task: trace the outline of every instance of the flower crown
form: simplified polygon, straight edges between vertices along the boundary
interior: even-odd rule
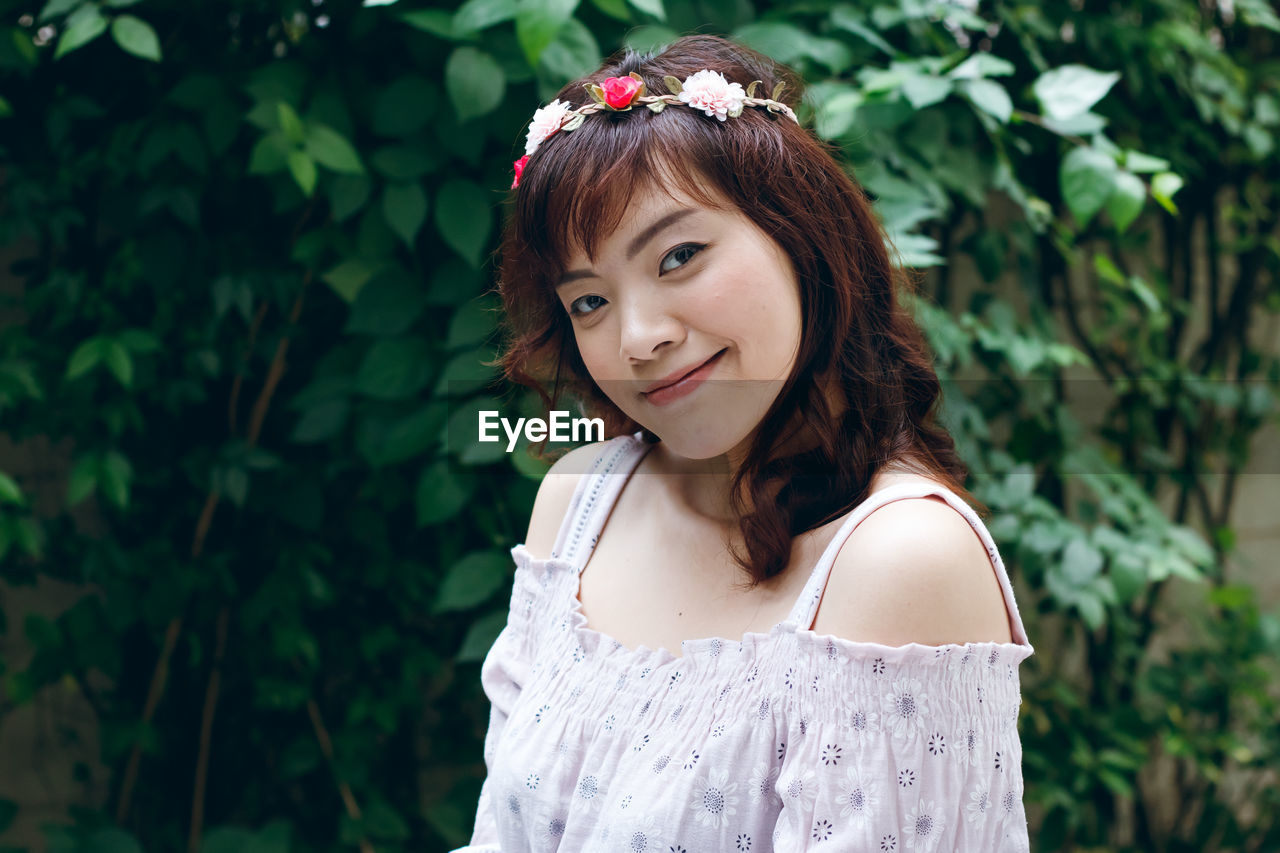
[[[752,81],[745,89],[737,82],[730,82],[720,73],[705,69],[686,78],[683,83],[671,75],[662,78],[671,94],[647,95],[644,81],[638,73],[632,71],[628,76],[607,78],[602,84],[583,84],[594,102],[572,110],[572,105],[557,99],[535,111],[528,129],[524,156],[513,163],[515,176],[511,188],[516,188],[529,158],[545,140],[559,131],[573,131],[580,126],[588,115],[606,110],[627,112],[636,104],[645,104],[653,113],[659,113],[669,104],[683,104],[723,121],[729,116],[738,117],[746,106],[764,107],[770,112],[782,112],[798,123],[798,119],[791,108],[778,100],[784,85],[781,81],[775,87],[770,98],[755,98],[754,93],[761,80]]]

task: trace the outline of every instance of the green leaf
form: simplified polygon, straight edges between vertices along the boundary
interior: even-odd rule
[[[1162,172],[1153,176],[1151,183],[1151,189],[1152,195],[1160,205],[1172,214],[1177,215],[1178,211],[1172,198],[1184,185],[1183,179],[1175,173],[1169,172]]]
[[[903,95],[914,109],[920,110],[944,100],[950,93],[954,83],[947,78],[921,74],[909,77],[902,85],[901,90]]]
[[[59,38],[54,57],[55,61],[68,53],[81,47],[101,35],[108,28],[108,22],[95,5],[87,4],[79,7],[67,19],[66,27]]]
[[[362,288],[379,269],[366,261],[356,258],[350,258],[322,275],[322,279],[327,283],[344,299],[349,302],[353,302],[359,294]]]
[[[871,27],[866,24],[865,20],[853,6],[842,4],[833,9],[831,15],[831,23],[838,28],[853,34],[892,57],[898,55],[899,51],[886,41]]]
[[[1078,587],[1084,586],[1100,573],[1104,563],[1103,555],[1085,538],[1077,537],[1070,540],[1062,554],[1062,571],[1066,580]]]
[[[1102,72],[1077,64],[1069,64],[1043,73],[1033,84],[1033,92],[1046,116],[1053,119],[1066,119],[1086,112],[1104,96],[1120,78],[1119,72]]]
[[[461,397],[469,395],[485,388],[495,379],[495,368],[485,366],[482,362],[492,362],[495,354],[486,347],[478,351],[470,351],[457,354],[448,362],[437,380],[435,387],[435,395],[442,397]]]
[[[91,850],[95,853],[143,853],[142,848],[134,836],[120,829],[112,827],[99,830],[84,840],[82,849]]]
[[[291,436],[291,440],[299,444],[317,443],[329,440],[341,432],[347,422],[350,411],[350,402],[343,397],[320,402],[306,409],[297,423]]]
[[[407,75],[397,79],[380,91],[375,99],[372,126],[375,133],[385,136],[405,137],[415,133],[426,125],[435,109],[438,83],[434,83],[419,75]]]
[[[515,17],[517,4],[515,0],[468,0],[453,14],[452,31],[458,37],[471,36],[487,28],[511,19]]]
[[[388,271],[376,276],[363,287],[355,300],[343,332],[347,334],[365,334],[386,337],[398,336],[407,331],[422,313],[427,303],[427,293],[422,281],[392,266]]]
[[[1167,171],[1170,167],[1169,161],[1134,150],[1129,149],[1124,152],[1123,165],[1129,171],[1135,173],[1149,173]]]
[[[303,123],[293,108],[287,103],[280,100],[277,104],[277,113],[279,125],[288,140],[295,145],[302,145],[306,138],[306,131]]]
[[[1107,125],[1107,118],[1092,112],[1085,112],[1061,120],[1048,117],[1043,118],[1044,128],[1063,136],[1089,136],[1101,132]]]
[[[1086,626],[1091,631],[1095,631],[1105,623],[1105,609],[1100,598],[1091,593],[1081,595],[1075,599],[1074,603]]]
[[[284,170],[287,162],[286,158],[291,149],[288,141],[280,131],[274,131],[259,139],[252,150],[248,170],[249,174],[269,174]]]
[[[556,39],[543,52],[539,61],[541,69],[553,80],[560,83],[587,75],[601,63],[601,55],[599,46],[590,30],[578,20],[571,18],[562,28]]]
[[[382,207],[384,216],[390,226],[412,250],[414,239],[426,218],[427,210],[427,198],[418,183],[399,185],[390,185],[384,190]]]
[[[973,80],[995,76],[1008,76],[1015,73],[1015,66],[1009,61],[986,52],[980,52],[972,55],[949,72],[948,76],[957,80]]]
[[[1119,171],[1114,178],[1114,188],[1106,203],[1106,210],[1121,232],[1125,231],[1141,212],[1146,200],[1146,186],[1140,178],[1128,171]]]
[[[432,360],[429,346],[425,340],[417,336],[377,340],[370,348],[360,365],[356,378],[356,390],[368,396],[388,400],[402,399],[414,395],[426,385],[430,378],[432,370]]]
[[[475,480],[470,474],[458,474],[447,461],[437,461],[424,470],[418,482],[415,502],[418,526],[434,524],[450,519],[460,512],[475,491]]]
[[[469,628],[461,647],[455,657],[455,661],[462,663],[483,661],[506,625],[507,615],[506,611],[495,611],[474,621]]]
[[[618,21],[629,23],[632,21],[633,15],[628,9],[625,0],[592,0],[592,3],[595,7],[606,15]]]
[[[821,94],[815,98],[815,132],[823,139],[835,139],[855,128],[859,107],[865,102],[865,97],[861,91],[844,85],[835,84],[821,89]]]
[[[665,22],[667,18],[663,0],[629,0],[630,5],[638,11],[651,16],[661,21]]]
[[[394,145],[380,148],[372,154],[371,163],[374,169],[387,178],[400,181],[415,180],[433,171],[438,165],[434,152],[421,146],[409,145]]]
[[[286,157],[288,168],[304,195],[310,197],[314,191],[317,179],[317,172],[314,160],[303,151],[299,150],[293,150],[288,152]]]
[[[916,234],[889,234],[890,247],[890,256],[896,266],[908,269],[944,265],[946,260],[935,252],[939,247],[937,240],[926,235]]]
[[[96,489],[99,475],[98,458],[93,455],[86,455],[78,460],[73,467],[69,476],[68,489],[68,506],[74,506],[86,498]]]
[[[255,848],[255,836],[250,831],[235,827],[219,827],[208,831],[202,840],[198,853],[245,853]]]
[[[117,336],[117,340],[129,350],[135,352],[153,352],[160,349],[161,344],[154,334],[147,330],[134,328],[126,330]]]
[[[454,38],[453,27],[453,13],[440,9],[427,9],[408,12],[400,16],[400,20],[413,27],[441,38],[450,40]]]
[[[459,123],[463,123],[492,111],[502,102],[505,92],[505,76],[499,63],[487,53],[471,46],[461,46],[454,50],[445,64],[445,85],[458,117]]]
[[[364,815],[364,825],[372,837],[379,840],[402,841],[409,837],[410,831],[404,820],[391,806],[381,799],[375,798],[367,804]]]
[[[530,67],[536,68],[542,53],[555,39],[563,26],[572,16],[580,0],[517,0],[516,25],[517,39]]]
[[[1112,192],[1117,168],[1114,158],[1096,149],[1085,147],[1076,147],[1064,158],[1060,171],[1060,185],[1063,196],[1078,225],[1082,227],[1103,207]]]
[[[511,560],[508,554],[497,551],[482,551],[470,553],[451,567],[439,589],[433,610],[437,613],[468,609],[485,601],[508,581],[511,571]]]
[[[812,33],[793,24],[779,21],[756,21],[733,30],[732,38],[761,52],[782,63],[793,64],[802,59],[807,59],[825,66],[833,74],[838,74],[852,64],[853,55],[848,46],[835,39],[818,37]]]
[[[109,502],[122,509],[127,507],[129,495],[129,484],[132,478],[132,467],[126,458],[117,451],[110,451],[102,458],[99,468],[98,487]]]
[[[628,30],[624,38],[623,44],[637,52],[660,52],[679,37],[679,33],[667,27],[656,25],[647,25],[632,28]],[[654,94],[664,94],[660,91]]]
[[[473,267],[480,267],[483,250],[488,244],[492,221],[491,199],[485,191],[473,182],[465,179],[451,179],[442,185],[436,197],[435,210],[435,223],[446,243],[456,251]]]
[[[314,161],[336,172],[351,174],[363,174],[365,170],[354,147],[346,138],[329,126],[318,123],[311,123],[307,128],[305,143],[306,151]]]
[[[372,186],[370,181],[365,176],[351,175],[337,175],[329,184],[329,191],[331,207],[330,211],[335,222],[342,222],[364,207],[370,194]]]
[[[49,0],[41,11],[37,19],[37,23],[43,23],[55,17],[66,13],[82,5],[86,0]]]
[[[444,347],[451,350],[474,346],[485,341],[497,326],[498,312],[496,304],[488,298],[481,297],[469,300],[458,309],[451,318]]]
[[[25,498],[20,488],[14,479],[6,473],[0,471],[0,502],[21,506],[25,505]]]
[[[161,61],[161,51],[158,37],[151,25],[133,15],[118,15],[111,24],[112,37],[120,47],[135,56],[157,62]]]
[[[105,342],[101,337],[95,336],[81,343],[73,352],[64,378],[71,380],[83,375],[99,363],[103,358],[105,347]]]
[[[103,342],[103,361],[109,370],[125,388],[130,388],[132,384],[133,372],[133,362],[128,350],[119,342],[115,340],[109,340]]]
[[[358,436],[362,438],[373,437],[377,443],[363,442],[362,452],[374,466],[393,465],[422,455],[436,443],[438,431],[447,418],[449,408],[442,401],[432,401],[407,416],[391,420],[384,420],[378,425],[375,436]]]
[[[1007,123],[1012,115],[1013,105],[1010,97],[1003,86],[993,81],[984,79],[976,79],[967,82],[962,86],[962,90],[975,106],[992,116],[1002,123]]]

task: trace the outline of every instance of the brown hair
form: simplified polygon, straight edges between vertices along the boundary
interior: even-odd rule
[[[508,379],[535,388],[551,410],[565,394],[576,397],[584,414],[605,420],[607,436],[641,431],[646,442],[660,439],[617,408],[592,380],[579,354],[570,320],[553,289],[578,247],[593,261],[600,241],[615,229],[630,199],[643,182],[666,179],[700,203],[721,208],[727,200],[780,244],[791,260],[800,285],[803,331],[795,368],[762,421],[730,490],[748,557],[736,556],[753,584],[782,572],[789,561],[793,537],[841,516],[866,498],[874,474],[891,461],[940,481],[986,514],[988,510],[963,488],[967,470],[934,410],[942,392],[922,333],[895,293],[900,281],[889,260],[883,232],[864,194],[835,158],[836,151],[782,114],[751,107],[723,123],[681,104],[655,114],[643,107],[591,115],[574,131],[553,134],[531,155],[513,195],[502,241],[499,283],[510,341],[500,363]],[[682,79],[707,68],[743,85],[760,79],[765,96],[783,81],[782,101],[795,108],[803,86],[793,71],[748,48],[712,35],[681,37],[656,55],[623,50],[591,75],[566,85],[556,97],[576,107],[591,102],[582,84],[638,72],[651,92],[665,93],[664,75]],[[783,457],[775,450],[800,412],[815,447]],[[843,412],[835,414],[822,388],[829,383],[843,396]]]

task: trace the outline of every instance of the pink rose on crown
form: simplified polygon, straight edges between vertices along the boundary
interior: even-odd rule
[[[629,107],[636,96],[640,94],[644,86],[643,82],[627,75],[626,77],[612,77],[605,80],[601,85],[605,98],[605,102],[608,106],[619,110]]]
[[[530,155],[535,152],[542,142],[560,129],[566,117],[571,110],[571,104],[556,99],[549,104],[535,111],[529,126],[526,141],[525,154]]]
[[[742,86],[736,82],[730,82],[720,73],[704,69],[685,79],[678,97],[692,108],[704,110],[705,114],[723,121],[729,116],[739,116],[743,108],[746,93]]]

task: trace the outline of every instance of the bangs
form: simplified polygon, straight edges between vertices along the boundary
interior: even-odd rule
[[[746,114],[725,124],[686,107],[673,106],[656,115],[646,108],[594,114],[573,132],[560,131],[543,142],[523,171],[511,225],[518,244],[533,263],[526,269],[548,288],[563,275],[570,257],[581,250],[593,264],[601,241],[614,232],[636,193],[652,187],[676,201],[677,193],[712,209],[734,209],[735,187],[725,186],[726,177],[734,174],[725,136],[740,136],[745,128],[735,124],[752,122]]]

